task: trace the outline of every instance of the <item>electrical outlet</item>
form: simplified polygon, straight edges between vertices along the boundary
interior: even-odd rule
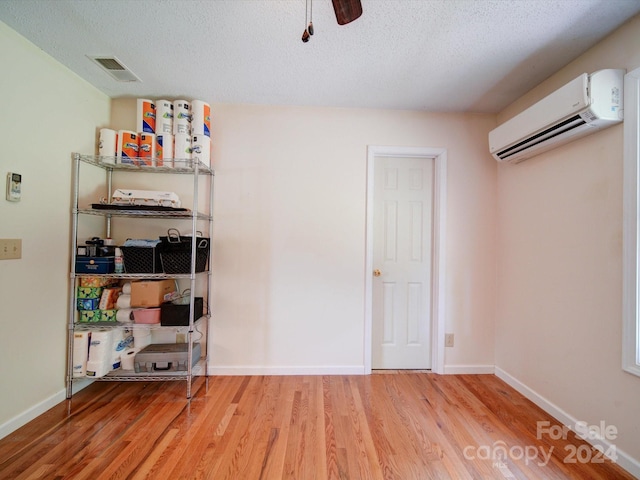
[[[186,334],[184,333],[176,333],[176,343],[186,343]]]
[[[22,251],[22,239],[0,239],[0,260],[13,259],[20,259]]]
[[[453,347],[454,345],[454,334],[452,333],[447,333],[449,334],[445,334],[445,347]]]

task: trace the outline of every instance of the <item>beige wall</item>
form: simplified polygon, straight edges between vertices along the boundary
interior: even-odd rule
[[[447,313],[446,331],[456,333],[456,347],[446,349],[446,366],[493,366],[495,298],[495,202],[496,164],[488,154],[487,133],[496,124],[492,115],[449,115],[401,111],[230,105],[213,105],[213,123],[215,183],[213,277],[210,367],[214,372],[235,373],[362,372],[364,367],[364,329],[365,245],[367,145],[443,147],[448,148]],[[135,117],[135,100],[119,98],[112,103],[112,128],[131,128]]]
[[[23,196],[19,204],[5,201],[3,192],[0,202],[0,238],[22,238],[22,260],[0,261],[0,436],[13,425],[13,419],[29,411],[62,399],[66,372],[66,330],[68,295],[71,180],[71,153],[76,151],[93,153],[96,127],[108,123],[110,108],[109,99],[0,22],[0,64],[4,65],[0,79],[0,101],[3,113],[0,118],[0,176],[4,190],[6,172],[13,171],[23,174]]]
[[[620,433],[613,443],[636,460],[640,459],[640,379],[621,370],[622,232],[622,178],[623,126],[619,125],[540,155],[515,166],[501,165],[498,170],[498,303],[496,325],[496,366],[575,419],[593,424],[603,421],[618,428]],[[625,68],[629,71],[640,66],[640,17],[637,17],[500,114],[501,121],[512,116],[581,73],[606,68]]]
[[[487,152],[487,132],[496,125],[492,115],[452,115],[402,111],[217,105],[214,110],[216,188],[214,258],[214,292],[211,366],[231,370],[247,368],[292,370],[319,367],[334,369],[362,369],[364,362],[364,323],[366,162],[368,145],[443,147],[448,150],[447,313],[446,331],[456,333],[456,348],[446,349],[446,365],[493,365],[493,321],[495,309],[495,197],[496,165]]]

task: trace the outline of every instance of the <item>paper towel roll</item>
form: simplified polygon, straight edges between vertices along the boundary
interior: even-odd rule
[[[118,132],[112,129],[102,128],[99,133],[99,138],[98,155],[105,158],[101,159],[103,163],[107,163],[114,164],[116,155]]]
[[[118,159],[118,162],[124,164],[137,164],[138,160],[137,160],[139,148],[138,141],[138,136],[136,132],[124,130],[119,130],[118,133],[116,154]]]
[[[73,351],[73,377],[82,377],[86,375],[87,364],[89,351],[89,344],[91,332],[88,330],[83,330],[74,332]]]
[[[123,309],[117,310],[116,315],[116,320],[121,323],[132,323],[133,319],[132,315],[133,309],[129,308],[127,308]]]
[[[120,310],[123,309],[130,309],[131,307],[131,295],[129,294],[124,294],[124,293],[119,296],[117,301],[116,304],[116,308]]]
[[[146,327],[142,327],[134,326],[133,331],[134,344],[134,348],[138,349],[142,349],[146,346],[151,344],[151,332],[150,328]]]
[[[125,294],[130,295],[131,293],[131,282],[127,282],[122,285],[122,294]]]
[[[198,100],[194,100],[191,104],[191,112],[192,116],[191,127],[191,131],[192,135],[200,134],[201,135],[211,136],[210,130],[211,126],[210,113],[210,105],[204,101]]]
[[[191,135],[191,106],[189,102],[185,100],[175,100],[173,103],[173,110],[174,114],[173,123],[173,134],[176,135],[181,133]]]
[[[174,147],[174,135],[166,133],[156,134],[156,166],[173,167]]]
[[[154,133],[156,125],[156,107],[153,101],[148,99],[137,99],[137,132],[140,133],[144,132],[149,133]]]
[[[114,330],[109,328],[105,328],[92,331],[89,349],[89,357],[87,363],[86,377],[101,377],[107,374],[111,369],[112,363],[113,341]]]
[[[173,103],[167,100],[162,99],[156,101],[156,121],[155,134],[173,134]]]
[[[121,358],[121,354],[124,349],[124,334],[123,330],[119,328],[114,328],[112,334],[112,342],[110,356],[109,370],[114,370],[120,368]]]
[[[189,134],[185,133],[179,133],[174,135],[174,147],[175,152],[174,156],[176,160],[175,167],[186,166],[189,162],[184,162],[191,159],[191,138]]]
[[[192,158],[194,161],[197,160],[204,164],[205,166],[210,167],[211,153],[211,141],[210,137],[202,134],[193,135],[191,144]]]
[[[151,133],[140,133],[139,136],[139,164],[146,166],[155,166],[156,154],[156,135]]]
[[[109,364],[108,360],[97,361],[93,361],[89,360],[87,363],[87,367],[86,376],[88,377],[97,378],[104,377],[110,371]]]
[[[92,331],[89,349],[89,361],[101,361],[110,357],[110,352],[112,344],[113,332],[113,328],[100,328]]]
[[[135,356],[139,349],[135,348],[130,348],[126,350],[121,355],[121,368],[124,370],[134,370],[134,364]]]

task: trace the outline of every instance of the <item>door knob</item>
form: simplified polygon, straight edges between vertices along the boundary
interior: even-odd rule
[[[381,276],[382,272],[378,269],[376,269],[373,271],[373,275],[376,277],[377,277]]]

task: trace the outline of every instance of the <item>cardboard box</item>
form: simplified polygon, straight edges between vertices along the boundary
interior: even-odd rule
[[[171,299],[172,295],[176,290],[175,280],[166,279],[162,280],[132,282],[131,287],[131,307],[159,307],[162,303]]]
[[[78,322],[83,323],[87,323],[100,322],[102,319],[102,310],[81,310]]]
[[[102,293],[103,289],[102,287],[83,287],[81,286],[77,288],[77,299],[93,299],[100,298]]]
[[[81,277],[79,283],[81,287],[102,287],[114,284],[118,282],[118,279],[116,279],[105,277],[95,277],[91,276],[89,277]]]
[[[78,323],[93,323],[98,322],[102,323],[107,322],[117,322],[116,318],[117,310],[113,309],[107,310],[95,309],[97,310],[81,310],[79,313]]]
[[[100,298],[77,298],[77,310],[98,310],[99,306]]]

